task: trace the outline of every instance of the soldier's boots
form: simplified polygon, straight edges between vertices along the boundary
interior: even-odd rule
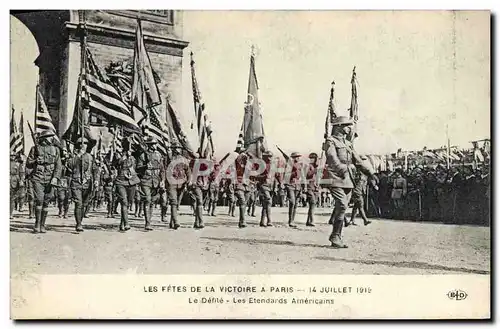
[[[252,203],[251,210],[251,215],[252,217],[256,217],[255,212],[255,208],[256,210],[255,202],[253,205]]]
[[[178,210],[177,205],[171,205],[171,217],[169,227],[172,229],[177,230],[180,226],[178,223],[177,217],[178,215]]]
[[[203,206],[196,206],[195,209],[195,221],[194,228],[195,228],[199,229],[204,228],[203,220],[202,216],[203,212]]]
[[[208,209],[211,210],[211,216],[215,216],[215,213],[216,203],[217,202],[213,201],[210,208]]]
[[[35,209],[35,225],[33,231],[34,234],[40,233],[41,225],[41,217],[42,209],[36,208]]]
[[[121,219],[120,230],[122,231],[126,231],[130,230],[130,226],[128,222],[128,206],[123,206],[122,204],[121,209]]]
[[[307,223],[306,221],[306,226],[314,227],[313,219],[315,206],[316,205],[312,204],[309,207],[308,214]]]
[[[63,206],[62,204],[58,206],[58,211],[59,209],[58,213],[58,217],[61,218],[63,217]]]
[[[29,202],[28,207],[29,212],[28,217],[28,219],[33,219],[34,213],[35,212],[34,209],[34,204],[31,202]]]
[[[344,244],[341,237],[342,233],[342,230],[344,222],[343,220],[336,220],[338,221],[334,221],[333,228],[332,232],[329,238],[330,243],[331,241],[331,246],[335,248],[348,248],[348,246]]]
[[[232,203],[231,212],[231,216],[234,217],[235,217],[235,214],[234,214],[236,206],[235,202]]]
[[[153,207],[154,206],[146,203],[144,205],[145,229],[147,231],[152,231],[153,229],[151,226],[151,219]]]
[[[75,219],[76,223],[75,230],[78,232],[84,232],[82,224],[84,212],[84,208],[81,206],[75,206]]]
[[[266,205],[263,205],[261,214],[261,218],[259,226],[264,227],[268,226],[266,224],[266,214],[267,210],[265,206]]]
[[[239,205],[239,228],[244,228],[246,227],[245,220],[245,205]]]
[[[67,216],[69,209],[69,204],[66,204],[64,207],[63,215],[63,219],[66,219],[67,217]]]
[[[167,218],[166,220],[167,206],[161,206],[161,222],[165,222],[164,223],[168,222]],[[177,207],[175,207],[176,209],[177,211]]]
[[[46,227],[45,225],[48,212],[46,209],[42,209],[40,220],[40,233],[46,233]]]
[[[289,219],[288,223],[289,227],[294,228],[298,227],[294,224],[295,211],[297,209],[295,208],[296,204],[292,205],[291,203],[289,206]]]

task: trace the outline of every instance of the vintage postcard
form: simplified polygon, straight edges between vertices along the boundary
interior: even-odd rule
[[[288,11],[100,10],[19,10],[10,12],[10,287],[11,319],[490,319],[491,250],[490,87],[490,11]]]

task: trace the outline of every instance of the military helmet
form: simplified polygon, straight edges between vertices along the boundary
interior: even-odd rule
[[[147,144],[155,144],[157,143],[156,139],[150,136],[146,136],[144,139],[144,142]]]
[[[369,158],[365,155],[360,155],[361,160],[366,160]]]
[[[82,138],[83,137],[79,137],[76,142],[76,144],[88,144],[88,139],[84,137]]]
[[[292,152],[291,156],[292,158],[296,158],[301,157],[301,154],[297,152]]]
[[[349,117],[343,116],[338,116],[340,117],[336,117],[332,122],[332,126],[345,125],[352,125],[355,123]]]
[[[41,132],[37,137],[40,138],[46,138],[55,136],[55,135],[52,131],[48,130],[45,130]]]
[[[271,151],[266,151],[262,153],[263,157],[272,157],[273,155]]]
[[[312,152],[309,154],[309,158],[318,158],[318,154],[314,152]]]

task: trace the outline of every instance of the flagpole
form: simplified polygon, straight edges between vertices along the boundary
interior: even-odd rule
[[[448,127],[448,123],[446,126],[447,143],[447,168],[449,171],[450,167],[450,141]]]

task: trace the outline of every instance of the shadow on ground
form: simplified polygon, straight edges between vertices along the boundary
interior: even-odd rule
[[[490,271],[457,267],[452,267],[441,265],[431,264],[423,262],[413,261],[398,261],[376,260],[351,259],[322,256],[319,256],[314,258],[316,259],[326,261],[341,262],[368,265],[383,265],[392,267],[433,270],[468,273],[473,274],[490,274]],[[295,243],[290,241],[263,239],[233,238],[205,237],[202,237],[202,239],[222,241],[237,242],[253,245],[258,244],[284,245],[302,247],[326,248],[330,249],[330,246],[314,244]]]

